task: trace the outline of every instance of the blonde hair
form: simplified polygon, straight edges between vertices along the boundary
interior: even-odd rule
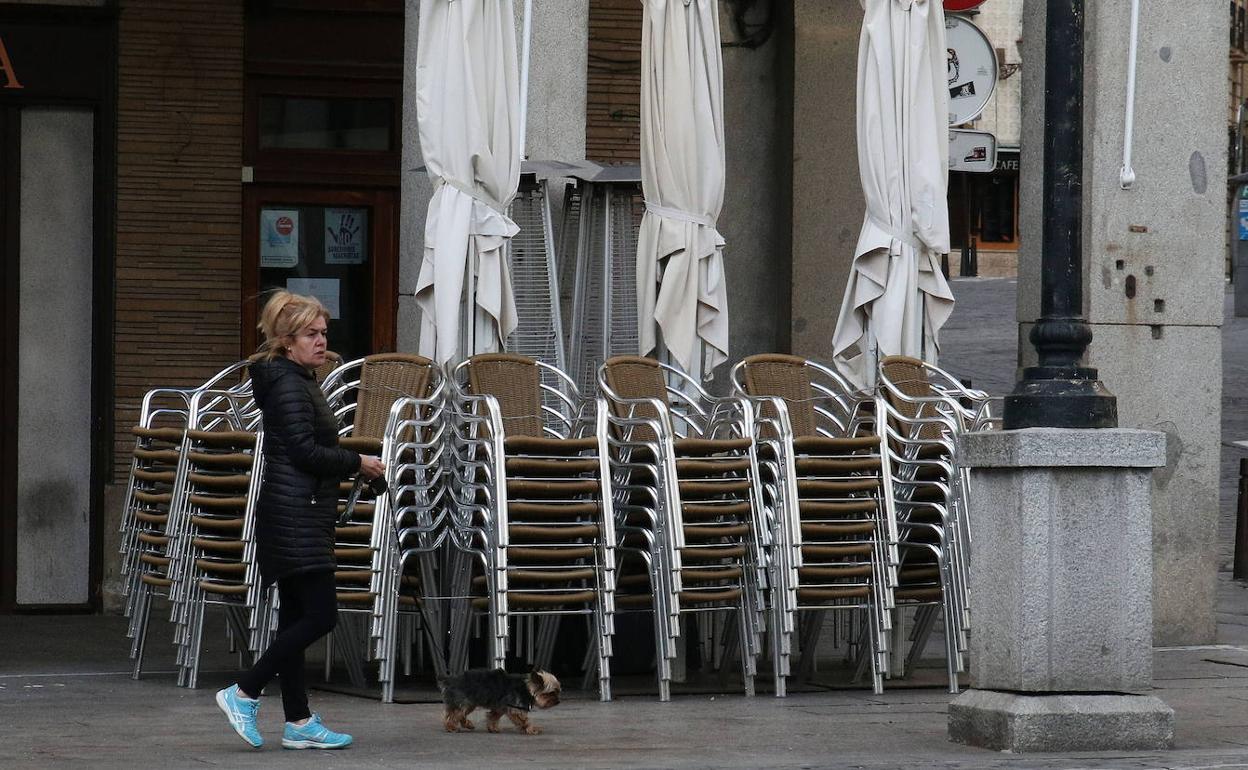
[[[329,312],[317,298],[295,294],[285,290],[278,290],[272,294],[262,310],[257,326],[264,338],[256,354],[252,355],[253,360],[271,360],[285,355],[287,350],[286,341],[311,324],[319,317],[329,321]]]

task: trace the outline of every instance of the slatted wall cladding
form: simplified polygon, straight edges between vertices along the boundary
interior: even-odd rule
[[[589,12],[586,136],[586,158],[603,163],[638,163],[640,158],[640,77],[643,4],[635,0],[591,0]]]
[[[243,0],[124,0],[120,3],[117,149],[116,360],[114,466],[116,480],[124,480],[134,442],[128,428],[135,423],[141,398],[151,386],[194,386],[239,357],[243,116]]]

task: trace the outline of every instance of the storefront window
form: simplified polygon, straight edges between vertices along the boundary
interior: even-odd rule
[[[264,95],[260,99],[259,124],[261,149],[389,151],[392,145],[391,128],[393,121],[393,105],[391,100],[374,98],[325,98]]]
[[[1018,233],[1018,154],[1003,153],[999,156],[996,170],[989,174],[976,174],[956,172],[950,174],[948,196],[952,248],[966,248],[969,239],[973,239],[978,247],[1009,251],[1017,249]]]

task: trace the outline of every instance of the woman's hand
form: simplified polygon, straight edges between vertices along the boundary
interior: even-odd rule
[[[361,455],[360,462],[360,474],[369,479],[376,478],[382,476],[385,470],[385,466],[379,458],[374,456]]]

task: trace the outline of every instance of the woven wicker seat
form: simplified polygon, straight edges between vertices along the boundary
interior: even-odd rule
[[[421,356],[402,354],[379,354],[366,357],[360,370],[359,388],[351,433],[352,439],[365,437],[379,439],[383,436],[391,407],[396,400],[404,396],[423,397],[427,395],[432,381],[431,371],[435,365],[428,359]]]

